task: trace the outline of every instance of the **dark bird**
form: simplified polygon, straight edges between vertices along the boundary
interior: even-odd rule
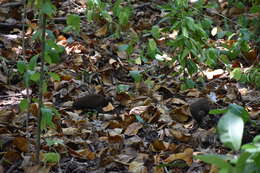
[[[208,115],[210,109],[209,100],[206,98],[201,98],[194,102],[190,105],[190,111],[192,116],[199,124],[202,123],[203,119]]]
[[[112,99],[110,97],[106,97],[102,95],[98,94],[88,94],[90,95],[86,95],[75,100],[73,104],[73,108],[78,109],[89,109],[100,110],[104,107],[108,105],[108,104]]]

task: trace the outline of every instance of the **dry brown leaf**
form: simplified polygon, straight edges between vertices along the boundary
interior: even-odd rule
[[[141,123],[135,122],[131,124],[130,124],[125,131],[124,134],[130,136],[136,135],[138,132],[143,126]]]
[[[199,90],[195,89],[189,89],[187,93],[187,96],[190,97],[199,97],[201,93]]]
[[[4,159],[5,159],[9,162],[13,163],[21,159],[21,157],[20,153],[19,153],[15,151],[7,151],[4,155]]]
[[[167,147],[166,146],[164,142],[160,140],[157,139],[153,141],[152,144],[151,144],[154,150],[154,152],[156,152],[166,150]]]
[[[193,158],[193,149],[191,148],[186,148],[183,153],[179,153],[170,155],[170,156],[163,161],[166,163],[170,163],[176,160],[181,159],[179,160],[183,160],[190,166],[192,164]]]
[[[171,101],[171,103],[179,105],[187,105],[187,101],[186,103],[184,100],[177,98],[173,98],[169,101]]]
[[[33,116],[37,116],[39,111],[39,104],[37,103],[32,103],[30,106],[30,112],[31,112]]]
[[[140,115],[147,110],[148,106],[138,106],[133,108],[132,108],[129,113],[129,115]]]
[[[189,118],[188,105],[184,105],[182,106],[172,110],[170,113],[171,118],[174,120],[179,121],[177,122],[182,122],[182,123],[187,121]]]
[[[170,129],[170,133],[177,139],[180,141],[185,142],[189,141],[191,139],[191,135],[187,134],[185,134],[182,132],[178,130],[172,129]]]
[[[100,37],[106,35],[107,33],[108,28],[107,25],[104,25],[104,26],[100,28],[95,32],[95,36]]]
[[[121,104],[126,106],[127,105],[131,102],[130,98],[131,99],[129,94],[124,92],[121,93],[118,93],[116,96],[116,101],[117,99],[120,103]]]
[[[114,110],[115,109],[113,105],[109,102],[109,104],[105,107],[104,107],[101,109],[105,112],[108,112]]]
[[[116,135],[114,136],[110,136],[108,137],[108,141],[111,143],[119,143],[123,142],[123,137],[120,135]]]
[[[147,173],[148,172],[146,166],[145,168],[144,163],[141,163],[139,162],[134,161],[130,163],[129,166],[128,172],[129,170],[129,172],[140,173]]]
[[[7,110],[0,110],[0,123],[4,123],[2,124],[8,123],[12,121],[15,115],[13,111]]]
[[[13,141],[13,145],[14,145],[22,152],[28,152],[28,146],[29,148],[27,140],[25,137],[16,137]]]
[[[96,154],[93,152],[91,152],[88,148],[84,148],[86,149],[76,151],[83,157],[81,158],[83,158],[91,160],[94,160],[96,158]]]
[[[78,133],[79,129],[77,128],[69,127],[67,128],[63,128],[62,130],[64,135],[76,135]]]

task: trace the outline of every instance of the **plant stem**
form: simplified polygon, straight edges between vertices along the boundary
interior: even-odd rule
[[[45,48],[45,44],[46,26],[46,14],[43,14],[41,11],[41,21],[40,19],[41,25],[42,34],[41,39],[41,67],[40,72],[41,74],[39,84],[39,107],[37,123],[37,127],[36,142],[36,163],[39,164],[40,162],[40,153],[41,145],[40,141],[41,137],[41,126],[42,114],[41,109],[43,106],[43,93],[44,75],[44,62]]]

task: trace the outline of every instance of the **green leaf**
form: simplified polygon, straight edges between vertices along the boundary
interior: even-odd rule
[[[35,82],[38,82],[40,79],[40,73],[38,72],[33,73],[30,77],[30,81],[31,80]]]
[[[135,82],[141,82],[142,80],[142,76],[141,71],[131,71],[129,72],[131,77],[133,78]]]
[[[52,4],[50,0],[44,1],[44,4],[41,6],[43,7],[40,7],[42,13],[48,15],[50,17],[56,13],[56,7]]]
[[[160,29],[158,25],[156,25],[152,27],[151,32],[152,36],[156,39],[159,39],[160,37],[160,30],[158,29]]]
[[[260,5],[255,5],[251,7],[250,10],[251,13],[259,13],[260,11]]]
[[[139,57],[134,60],[135,64],[140,65],[142,64],[142,60],[141,57]]]
[[[57,73],[51,72],[48,73],[52,79],[56,81],[60,81],[60,77]]]
[[[145,123],[145,122],[141,116],[139,115],[135,115],[135,117],[137,120],[137,121],[141,123]]]
[[[157,51],[157,45],[154,39],[149,39],[148,44],[148,53],[149,57],[154,58]]]
[[[189,37],[189,34],[187,28],[184,26],[182,26],[181,30],[182,28],[182,35],[187,38]]]
[[[17,64],[17,68],[19,73],[23,74],[26,70],[27,66],[25,62],[23,61],[18,61]]]
[[[231,158],[228,158],[223,156],[210,154],[206,154],[204,155],[200,155],[194,156],[194,158],[204,161],[206,163],[207,163],[217,166],[219,168],[225,168],[229,170],[233,169],[232,168],[232,166],[226,161]]]
[[[117,92],[119,92],[119,93],[128,91],[130,87],[129,85],[119,84],[117,87]]]
[[[242,72],[240,68],[236,68],[230,73],[230,77],[235,79],[236,80],[240,80],[242,76]]]
[[[45,153],[43,154],[44,162],[47,163],[58,163],[60,161],[60,157],[59,153],[49,152],[50,153]]]
[[[223,114],[227,112],[227,109],[212,109],[214,110],[210,110],[209,113],[210,114]]]
[[[48,83],[47,85],[46,81],[43,82],[43,88],[42,86],[43,90],[43,93],[46,93],[48,90]]]
[[[24,77],[24,82],[26,87],[29,87],[30,82],[31,78],[31,77],[35,72],[36,71],[27,70],[24,74],[23,79]]]
[[[244,121],[244,122],[248,122],[250,118],[249,119],[249,114],[243,107],[236,104],[231,104],[228,106],[228,110],[232,112],[233,114],[238,116],[242,118]]]
[[[247,152],[243,152],[242,155],[241,153],[236,163],[235,169],[236,171],[236,173],[243,173],[247,163],[247,159],[249,158],[251,154]]]
[[[197,72],[198,71],[198,67],[197,67],[196,63],[192,62],[194,61],[188,60],[187,63],[187,69],[189,74],[191,75]]]
[[[129,45],[125,44],[118,46],[118,50],[121,51],[126,51],[128,49]]]
[[[48,127],[55,128],[55,126],[53,122],[52,123],[53,111],[51,109],[43,107],[44,108],[41,108],[42,117],[41,124],[41,130],[46,130]]]
[[[21,112],[22,112],[28,109],[29,105],[29,103],[28,99],[24,99],[22,100],[21,100],[19,105]]]
[[[67,25],[71,26],[78,34],[80,31],[80,16],[75,14],[71,14],[67,16]]]
[[[244,122],[242,118],[236,115],[229,110],[221,118],[218,123],[217,128],[219,134],[220,140],[224,145],[224,146],[228,147],[233,150],[237,151],[239,150],[241,145],[244,127]]]
[[[104,10],[101,11],[101,17],[102,15],[105,19],[106,20],[110,23],[114,20],[112,18],[108,11]]]
[[[31,70],[35,70],[35,68],[37,64],[37,62],[39,55],[36,55],[32,57],[29,62],[28,69]]]
[[[179,57],[178,55],[178,60],[182,68],[185,68],[186,66],[187,58],[186,57],[190,52],[186,47],[182,52],[182,53]]]
[[[119,19],[119,24],[122,26],[126,26],[129,22],[129,18],[131,13],[131,9],[129,7],[125,7],[121,9],[120,12],[119,17],[118,15]]]
[[[60,139],[46,139],[46,142],[48,146],[51,146],[59,144],[63,145],[64,143],[64,141]]]
[[[45,53],[44,59],[46,63],[47,61],[48,64],[52,64],[52,60],[50,56],[48,55],[50,54]]]

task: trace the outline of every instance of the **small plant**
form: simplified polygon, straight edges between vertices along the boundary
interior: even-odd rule
[[[54,108],[44,105],[43,100],[43,96],[47,89],[47,82],[49,77],[55,80],[60,80],[59,75],[53,72],[48,71],[48,66],[45,64],[51,64],[60,62],[60,55],[64,52],[64,48],[61,46],[56,44],[54,35],[51,31],[46,29],[46,22],[48,17],[52,17],[56,11],[56,7],[52,4],[50,0],[40,0],[36,1],[30,1],[28,2],[35,6],[39,13],[40,22],[40,26],[33,36],[33,40],[41,42],[41,54],[32,57],[29,62],[21,61],[17,61],[17,67],[18,71],[23,77],[24,83],[26,88],[30,88],[32,84],[37,85],[39,89],[39,93],[38,98],[32,98],[32,101],[36,102],[40,107],[35,107],[34,111],[38,114],[37,119],[36,147],[36,162],[39,163],[40,162],[41,136],[42,131],[50,127],[55,129],[55,125],[52,121],[53,115],[58,115],[58,111]],[[21,101],[20,104],[21,111],[29,110],[30,104],[30,99],[26,98]],[[51,162],[59,160],[55,154],[48,154],[44,158],[46,162],[52,161]],[[49,158],[55,158],[53,160]]]
[[[188,77],[199,71],[197,64],[202,62],[215,67],[217,60],[216,56],[217,52],[212,48],[208,48],[207,39],[208,41],[208,34],[204,28],[203,23],[208,30],[210,24],[208,20],[204,19],[200,21],[196,20],[198,11],[202,8],[202,5],[199,1],[198,5],[194,6],[194,10],[188,8],[190,8],[188,0],[178,0],[172,1],[168,4],[160,7],[166,14],[160,22],[168,22],[174,24],[163,30],[173,33],[167,44],[171,49],[174,55],[173,61],[178,61],[181,67],[180,72],[184,73],[184,80],[190,80],[188,81],[184,81],[184,85],[183,88],[189,88],[195,86]],[[154,29],[154,33],[156,33],[156,29]],[[207,25],[204,24],[207,23]]]
[[[199,159],[207,163],[214,165],[218,167],[220,173],[258,173],[260,170],[259,159],[260,161],[260,135],[256,136],[252,142],[253,143],[246,144],[241,147],[243,132],[244,128],[244,124],[249,121],[249,115],[247,111],[242,107],[235,104],[230,104],[227,110],[220,111],[216,110],[211,111],[211,113],[221,113],[225,112],[223,116],[219,121],[217,127],[218,132],[220,140],[223,144],[225,146],[229,148],[233,151],[239,152],[239,155],[224,155],[208,154],[195,156],[195,158]]]
[[[107,2],[103,2],[99,0],[88,0],[87,2],[87,6],[86,15],[89,21],[92,21],[104,24],[104,21],[108,23],[111,30],[111,31],[115,31],[113,32],[114,37],[118,38],[119,37],[121,32],[127,30],[129,27],[129,20],[132,14],[132,9],[128,3],[127,6],[121,6],[122,0],[116,0],[116,2],[112,3]]]
[[[254,67],[244,70],[240,69],[242,68],[236,68],[232,70],[231,74],[231,78],[237,79],[236,80],[241,82],[255,84],[256,87],[259,88],[260,88],[260,68],[256,67]]]

